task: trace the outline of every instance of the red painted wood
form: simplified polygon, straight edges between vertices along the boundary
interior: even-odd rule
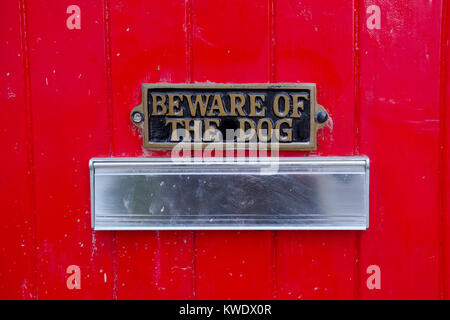
[[[449,41],[450,39],[450,7],[447,2],[443,2],[442,22],[441,31],[441,91],[440,112],[439,116],[440,122],[440,196],[441,203],[440,212],[440,254],[439,258],[440,266],[439,278],[440,292],[440,298],[450,299],[450,271],[447,267],[450,266],[450,254],[448,254],[450,247],[450,165],[449,159],[450,159],[449,143],[450,141],[450,113],[448,110],[448,106],[450,99],[450,63],[449,65],[450,57]]]
[[[104,47],[103,7],[98,3],[79,0],[78,4],[81,10],[81,30],[69,30],[66,25],[68,3],[48,1],[27,2],[27,13],[30,50],[31,80],[31,98],[33,131],[36,208],[37,250],[38,299],[62,298],[113,298],[113,253],[112,238],[108,233],[92,232],[91,227],[88,160],[94,156],[107,156],[110,149],[110,129],[106,99],[106,87]],[[68,290],[66,268],[71,265],[78,265],[81,271],[81,290]]]
[[[27,130],[28,118],[27,111],[24,70],[24,53],[21,32],[21,13],[17,2],[6,2],[1,5],[0,16],[0,115],[1,122],[0,137],[0,145],[2,149],[0,160],[0,197],[2,205],[0,231],[0,299],[29,299],[34,297],[35,293],[34,268],[34,254],[31,182],[31,171],[29,159],[30,142]]]
[[[359,25],[361,38],[360,47],[361,65],[360,74],[361,152],[371,157],[371,184],[370,229],[361,235],[361,293],[363,298],[439,298],[438,272],[439,236],[439,125],[440,45],[441,1],[423,2],[399,1],[383,2],[377,1],[382,13],[381,30],[367,30],[365,9],[374,1],[363,1],[360,12],[362,18]],[[381,290],[369,290],[366,285],[366,270],[369,265],[378,265],[381,270]]]
[[[449,4],[442,1],[346,1],[280,0],[256,1],[218,0],[133,1],[107,0],[99,3],[83,0],[74,3],[23,0],[1,3],[0,62],[0,144],[3,148],[0,160],[0,200],[2,204],[0,232],[0,298],[32,299],[71,298],[153,298],[280,298],[284,299],[411,298],[448,298],[450,294],[449,148],[450,52],[448,45],[450,30]],[[340,155],[367,154],[371,160],[370,228],[366,231],[306,231],[92,232],[90,222],[88,159],[95,156],[168,156],[169,152],[143,151],[141,134],[129,121],[130,110],[141,102],[141,84],[152,82],[310,82],[317,83],[318,102],[330,112],[333,124],[320,132],[316,152],[282,152],[283,156]],[[68,30],[66,7],[76,3],[81,9],[81,30]],[[81,267],[81,290],[68,290],[66,269],[70,264]],[[381,290],[368,290],[366,268],[372,264],[381,267]],[[381,7],[381,30],[368,30],[366,8],[374,4]]]
[[[353,14],[352,3],[348,1],[337,1],[330,5],[328,1],[299,1],[277,0],[275,4],[275,82],[309,82],[317,84],[317,101],[327,109],[332,119],[332,125],[318,133],[318,148],[315,154],[322,155],[353,155],[355,127],[354,121],[353,62]],[[278,298],[286,299],[351,298],[355,297],[354,288],[355,245],[357,240],[355,231],[288,231],[278,233],[276,270]],[[287,152],[283,155],[300,155],[296,152]],[[307,152],[299,154],[308,156]]]
[[[139,131],[131,124],[129,115],[133,107],[141,103],[141,84],[153,82],[186,82],[188,77],[186,63],[186,40],[185,1],[115,1],[110,1],[112,87],[114,135],[113,133],[114,156],[170,156],[169,152],[145,152],[142,148],[142,138]],[[150,298],[154,299],[169,298],[185,299],[193,297],[193,251],[192,232],[117,232],[117,294],[120,299]]]
[[[193,80],[197,82],[269,82],[269,49],[270,43],[268,21],[268,1],[240,1],[232,0],[209,1],[193,0],[192,5],[192,58]],[[197,297],[201,299],[212,298],[223,299],[272,298],[273,276],[273,233],[269,231],[221,232],[207,231],[209,232],[196,232],[196,259],[195,264]]]

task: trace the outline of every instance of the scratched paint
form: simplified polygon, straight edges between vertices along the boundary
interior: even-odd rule
[[[0,117],[3,121],[0,131],[0,197],[3,207],[0,228],[0,298],[27,299],[73,298],[77,299],[166,298],[281,298],[285,299],[416,298],[449,298],[449,188],[448,147],[449,55],[450,15],[447,1],[365,0],[345,1],[307,0],[303,1],[285,0],[254,1],[218,0],[137,1],[107,0],[97,3],[85,0],[77,0],[70,4],[47,1],[3,1],[1,5],[0,62]],[[142,150],[140,132],[129,121],[130,110],[141,102],[141,83],[162,82],[208,82],[317,82],[318,100],[330,113],[333,121],[318,134],[318,150],[311,152],[282,152],[283,156],[335,155],[346,156],[365,154],[371,158],[371,180],[370,227],[368,231],[190,232],[93,232],[90,228],[88,159],[95,156],[168,157],[168,152]]]

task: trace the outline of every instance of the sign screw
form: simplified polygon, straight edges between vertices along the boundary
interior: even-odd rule
[[[320,111],[315,114],[315,121],[319,123],[323,123],[327,121],[328,119],[328,114],[324,111]]]
[[[141,123],[143,121],[144,117],[142,113],[137,111],[135,112],[133,112],[131,116],[133,122],[137,124]]]

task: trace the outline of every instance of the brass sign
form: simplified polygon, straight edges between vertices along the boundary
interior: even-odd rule
[[[134,108],[131,113],[131,121],[143,131],[143,148],[148,149],[170,149],[180,142],[188,142],[204,147],[210,144],[220,144],[230,141],[230,137],[241,147],[248,148],[250,143],[265,144],[270,148],[272,143],[276,140],[280,150],[316,150],[316,132],[325,125],[329,118],[325,109],[316,102],[316,84],[173,84],[142,84],[142,104]]]

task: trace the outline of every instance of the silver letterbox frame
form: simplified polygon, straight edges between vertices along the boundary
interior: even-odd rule
[[[92,227],[96,230],[299,230],[363,230],[369,227],[369,159],[365,157],[285,157],[281,158],[236,158],[233,162],[227,161],[202,160],[197,162],[174,161],[168,158],[93,158],[90,162]]]

